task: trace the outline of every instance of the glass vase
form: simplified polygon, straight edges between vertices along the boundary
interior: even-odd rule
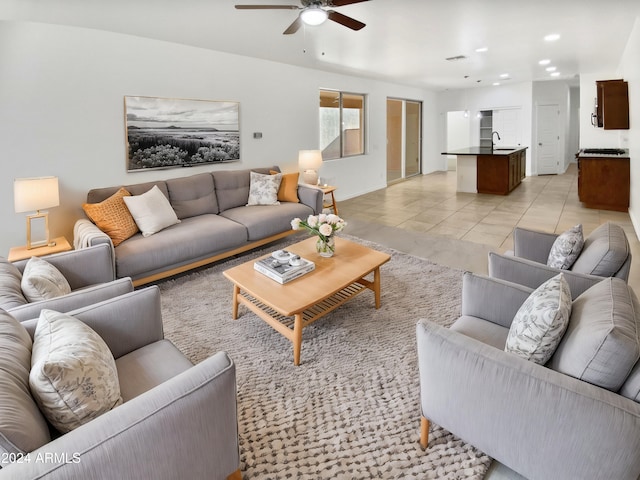
[[[329,236],[325,241],[322,237],[318,237],[316,244],[316,250],[320,256],[325,257],[332,257],[335,252],[335,236]]]

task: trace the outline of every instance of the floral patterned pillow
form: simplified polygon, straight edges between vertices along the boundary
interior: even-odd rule
[[[274,175],[266,175],[257,173],[252,171],[250,174],[250,187],[248,201],[247,205],[279,205],[278,196],[279,187],[282,180],[282,174],[278,173]]]
[[[563,269],[569,269],[577,259],[584,245],[584,241],[582,223],[575,226],[559,235],[552,246],[547,261],[547,265],[554,268]]]
[[[74,317],[43,308],[38,321],[33,342],[29,383],[34,398],[47,419],[61,433],[68,432],[121,404],[122,400],[115,361],[109,348],[101,337],[87,325]]]
[[[506,342],[505,351],[513,353],[525,359],[542,365],[546,363],[556,350],[567,328],[572,307],[572,300],[569,286],[562,273],[558,274],[544,283],[534,291],[522,305],[513,319]]]

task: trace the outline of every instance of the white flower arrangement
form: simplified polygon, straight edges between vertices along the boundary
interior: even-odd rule
[[[291,222],[292,230],[298,230],[305,229],[310,232],[310,233],[319,237],[325,242],[336,232],[341,231],[348,224],[341,218],[334,214],[322,214],[308,216],[306,220],[302,220],[299,218],[294,218]]]

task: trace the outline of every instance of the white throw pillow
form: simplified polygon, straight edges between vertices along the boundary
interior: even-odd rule
[[[167,227],[180,222],[176,214],[168,200],[155,184],[150,190],[140,195],[122,197],[125,203],[135,221],[143,236],[147,237],[156,233]]]
[[[578,224],[557,237],[550,251],[547,262],[547,266],[560,269],[569,269],[580,255],[584,245],[584,240],[582,224]]]
[[[561,273],[541,284],[522,305],[516,314],[511,325],[505,347],[505,351],[513,353],[527,360],[544,365],[554,353],[560,342],[567,328],[572,307],[572,301],[569,285]]]
[[[115,361],[109,348],[101,337],[88,326],[76,318],[44,308],[41,312],[35,331],[29,380],[32,393],[42,412],[52,425],[63,434],[70,431],[121,404],[122,400]]]
[[[57,268],[42,258],[36,257],[31,257],[25,266],[22,276],[21,285],[22,292],[29,302],[34,302],[53,298],[71,293],[71,288],[67,280]]]
[[[250,172],[250,185],[249,196],[247,205],[276,205],[280,204],[277,197],[280,184],[282,180],[282,174],[278,173],[273,175],[265,175],[254,172]]]

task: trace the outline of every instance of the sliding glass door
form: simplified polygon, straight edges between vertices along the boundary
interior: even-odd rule
[[[421,155],[421,102],[388,98],[387,103],[387,184],[421,173]]]

